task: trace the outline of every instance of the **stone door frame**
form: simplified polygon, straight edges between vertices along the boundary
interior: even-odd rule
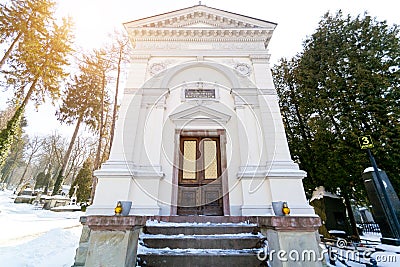
[[[230,216],[229,191],[228,183],[227,164],[226,145],[227,141],[226,136],[226,132],[224,129],[208,130],[185,130],[175,129],[174,148],[174,160],[172,180],[172,185],[171,208],[170,215],[173,216],[177,215],[178,192],[179,188],[178,184],[179,176],[179,167],[180,136],[182,135],[186,136],[207,137],[219,137],[220,141],[221,167],[222,192],[223,210],[223,216]]]

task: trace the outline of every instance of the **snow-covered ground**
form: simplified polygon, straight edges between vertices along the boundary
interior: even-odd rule
[[[38,209],[34,206],[29,204],[14,204],[12,192],[8,191],[0,191],[0,266],[13,267],[69,267],[73,265],[74,261],[75,251],[78,245],[82,227],[78,220],[85,213],[81,212],[55,212],[47,210]]]
[[[82,212],[55,212],[47,210],[38,209],[34,205],[26,204],[15,204],[12,191],[0,191],[0,266],[11,267],[69,267],[73,265],[75,253],[78,246],[82,227],[78,219],[85,214]],[[373,253],[372,257],[377,259],[378,266],[385,266],[395,267],[400,266],[400,248],[395,246],[395,250],[381,247],[386,252],[377,252]],[[380,235],[369,235],[362,238],[372,241],[379,241]],[[363,264],[358,264],[354,262],[347,262],[347,266],[355,267],[366,266]],[[155,222],[147,222],[148,224],[157,225],[171,224],[173,223]],[[335,266],[346,266],[337,261]],[[197,227],[203,226],[198,223]],[[328,262],[327,266],[331,266]]]
[[[321,244],[325,252],[324,254],[327,266],[346,267],[364,267],[368,266],[389,267],[400,267],[400,247],[398,246],[385,245],[380,243],[381,235],[379,234],[368,234],[366,235],[360,236],[362,242],[356,247],[350,244],[342,243],[336,242],[336,246],[331,247],[334,253],[331,257],[336,260],[334,265],[330,264],[329,257],[325,246]],[[376,265],[372,265],[371,259],[375,260]]]

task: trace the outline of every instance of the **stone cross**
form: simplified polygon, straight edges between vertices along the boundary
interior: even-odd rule
[[[77,189],[80,187],[77,185],[76,185],[72,188],[74,188],[74,191],[73,196],[76,196]]]
[[[76,194],[77,190],[79,187],[80,186],[76,185],[72,188],[74,188],[74,192],[71,198],[70,205],[76,205],[77,201],[77,196]]]

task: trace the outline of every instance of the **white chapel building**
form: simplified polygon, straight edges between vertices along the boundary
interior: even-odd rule
[[[307,216],[314,215],[314,210],[306,201],[302,180],[306,175],[291,158],[270,69],[270,57],[268,45],[275,28],[275,23],[200,5],[190,7],[133,21],[124,24],[134,49],[130,72],[125,88],[116,128],[116,133],[109,159],[95,172],[98,182],[93,203],[87,210],[87,215],[113,215],[117,201],[132,201],[129,215],[173,215],[274,216],[272,201],[286,201],[291,209],[291,215]]]

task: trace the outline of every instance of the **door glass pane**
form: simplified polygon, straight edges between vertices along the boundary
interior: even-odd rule
[[[204,143],[204,157],[205,179],[217,179],[218,177],[217,164],[217,142],[212,140],[205,140]]]
[[[184,141],[183,154],[183,174],[182,178],[185,179],[196,179],[196,141]]]

